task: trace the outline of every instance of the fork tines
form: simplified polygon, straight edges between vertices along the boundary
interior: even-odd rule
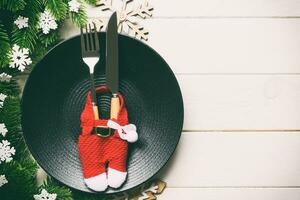
[[[95,55],[99,54],[99,40],[97,31],[95,23],[93,23],[93,27],[92,29],[91,24],[86,25],[84,29],[82,26],[80,30],[81,34],[81,44],[82,56],[84,57],[97,56]],[[84,34],[84,30],[85,28],[85,32]],[[95,54],[96,53],[98,54]]]

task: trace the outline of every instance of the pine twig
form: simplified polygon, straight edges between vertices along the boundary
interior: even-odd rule
[[[36,27],[32,26],[29,27],[25,29],[21,29],[15,28],[12,33],[12,41],[14,44],[18,44],[20,47],[25,48],[29,48],[31,52],[33,52],[38,39],[37,33],[38,31]]]
[[[62,0],[47,0],[46,3],[46,9],[48,9],[52,14],[56,20],[60,20],[66,18],[68,10],[68,5]]]
[[[69,13],[71,14],[71,18],[74,23],[79,27],[83,26],[87,23],[88,19],[88,18],[84,9],[85,9],[84,5],[82,3],[80,7],[80,8],[78,12],[79,13]]]
[[[0,67],[3,66],[7,65],[9,62],[9,55],[8,55],[10,51],[10,44],[9,37],[4,27],[0,22],[0,53]]]
[[[0,9],[6,10],[14,12],[21,10],[23,10],[26,4],[26,1],[24,0],[1,0],[0,3]]]

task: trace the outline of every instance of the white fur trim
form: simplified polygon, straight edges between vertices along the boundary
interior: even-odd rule
[[[108,168],[108,185],[113,188],[118,188],[123,184],[126,179],[127,175],[127,172],[123,172],[110,168]]]
[[[116,129],[118,132],[121,139],[126,140],[131,143],[136,142],[138,139],[138,135],[136,131],[136,126],[134,124],[130,124],[123,126],[119,125],[117,122],[110,120],[108,120],[107,125],[110,128]]]
[[[108,185],[107,178],[107,174],[105,173],[103,173],[97,176],[86,179],[84,179],[85,184],[91,189],[95,191],[102,192],[100,191],[105,191],[107,189]]]

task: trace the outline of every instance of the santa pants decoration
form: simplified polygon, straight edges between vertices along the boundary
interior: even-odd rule
[[[128,124],[128,117],[127,110],[124,103],[124,97],[120,94],[118,95],[120,100],[120,108],[117,119],[109,119],[111,120],[103,119],[95,120],[90,92],[89,92],[84,109],[81,115],[81,123],[82,131],[78,140],[78,146],[79,154],[82,165],[84,180],[85,184],[91,189],[95,191],[105,191],[107,187],[118,188],[123,184],[127,177],[126,164],[128,146],[128,142],[135,142],[138,138],[135,125],[131,124]],[[107,137],[103,137],[93,133],[94,128],[99,126],[108,127],[114,129],[112,135]],[[109,92],[108,88],[104,86],[96,88],[97,92],[104,93]]]

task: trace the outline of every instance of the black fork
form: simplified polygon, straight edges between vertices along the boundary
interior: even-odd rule
[[[85,34],[82,32],[84,32],[83,28],[80,29],[81,33],[81,46],[82,58],[85,64],[89,67],[91,83],[91,94],[94,113],[95,119],[99,119],[99,112],[97,104],[96,93],[94,81],[94,69],[100,58],[99,44],[99,40],[97,31],[96,26],[97,25],[93,24],[93,29],[92,29],[90,24],[85,26]]]

